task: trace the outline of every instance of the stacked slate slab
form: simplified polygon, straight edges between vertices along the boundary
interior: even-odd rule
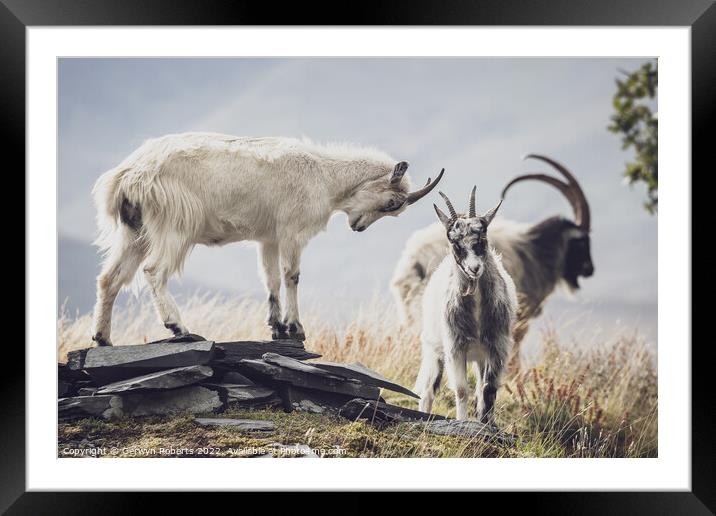
[[[256,384],[232,368],[232,360],[250,359],[260,356],[256,350],[287,352],[296,357],[307,358],[319,356],[304,350],[302,343],[290,342],[233,342],[217,344],[193,335],[179,339],[170,339],[139,345],[88,348],[68,353],[68,364],[58,364],[58,411],[60,421],[86,417],[110,418],[120,416],[158,415],[185,412],[200,414],[221,412],[231,405],[244,408],[261,408],[279,406],[283,403],[275,390]]]
[[[213,342],[196,335],[190,335],[177,339],[167,339],[140,345],[89,348],[70,352],[67,364],[58,364],[58,413],[60,421],[91,417],[107,419],[124,416],[143,416],[188,413],[197,414],[196,422],[198,426],[230,428],[239,431],[272,431],[273,422],[207,417],[225,411],[228,407],[251,409],[272,408],[339,415],[352,421],[363,421],[379,428],[398,423],[409,423],[429,433],[477,438],[492,438],[499,442],[515,442],[511,437],[481,423],[450,420],[444,417],[385,403],[380,390],[386,389],[418,399],[415,393],[359,363],[347,364],[319,361],[320,355],[306,350],[302,341],[293,340]]]
[[[256,409],[263,408],[281,408],[288,412],[295,410],[317,413],[338,413],[343,406],[355,399],[383,402],[380,389],[388,389],[417,398],[414,393],[360,364],[341,364],[329,362],[304,362],[321,356],[305,349],[303,342],[294,340],[214,342],[192,335],[178,339],[168,339],[141,345],[88,348],[68,353],[68,363],[58,365],[58,407],[61,421],[84,417],[102,417],[160,415],[181,412],[200,414],[223,412],[227,407]]]
[[[360,364],[340,364],[325,362],[314,362],[308,363],[270,351],[262,355],[260,359],[243,359],[235,362],[236,370],[258,384],[265,385],[276,390],[281,398],[283,407],[286,411],[299,410],[318,413],[326,412],[337,413],[346,403],[356,398],[383,401],[380,395],[382,388],[404,393],[417,398],[417,395]]]

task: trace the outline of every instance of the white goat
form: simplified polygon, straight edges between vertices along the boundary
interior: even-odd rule
[[[477,216],[475,206],[475,187],[470,196],[469,215],[458,215],[447,197],[441,192],[451,215],[447,217],[436,205],[435,210],[447,236],[446,240],[452,251],[442,261],[428,282],[423,298],[423,324],[421,336],[422,353],[420,370],[416,382],[415,391],[421,395],[420,410],[430,413],[435,394],[440,384],[443,368],[447,368],[448,382],[456,397],[457,419],[466,419],[468,402],[467,361],[474,361],[477,380],[476,399],[476,417],[484,423],[492,422],[494,403],[500,379],[512,342],[512,330],[517,304],[515,287],[511,278],[502,266],[500,258],[488,244],[487,235],[488,227],[501,203],[481,217]]]
[[[585,196],[575,177],[564,166],[549,158],[538,155],[528,155],[550,164],[565,177],[566,182],[544,174],[530,174],[518,176],[506,185],[502,193],[503,199],[510,187],[522,181],[533,180],[544,182],[558,189],[571,204],[574,212],[574,221],[559,217],[550,217],[534,225],[514,223],[498,217],[490,227],[489,243],[502,255],[502,262],[516,284],[519,297],[518,321],[514,329],[514,345],[510,360],[510,370],[519,369],[520,345],[527,332],[530,320],[539,315],[546,300],[559,284],[563,283],[571,292],[579,289],[579,277],[590,277],[594,271],[590,249],[590,210]],[[407,326],[420,326],[421,299],[426,285],[435,268],[449,251],[442,225],[436,223],[417,231],[410,237],[395,269],[391,285],[402,323]]]
[[[149,140],[116,167],[99,177],[93,192],[98,211],[99,238],[96,243],[105,251],[105,261],[98,279],[92,338],[100,345],[111,345],[110,335],[112,307],[119,290],[130,283],[141,265],[158,313],[165,326],[178,336],[189,333],[181,321],[177,306],[167,289],[168,278],[181,270],[186,257],[196,244],[219,245],[245,240],[256,241],[268,296],[269,311],[268,322],[275,338],[305,338],[299,315],[297,290],[301,252],[308,241],[325,227],[331,215],[339,211],[347,214],[350,227],[355,231],[362,231],[384,215],[396,216],[433,189],[443,175],[411,194],[406,173],[408,162],[397,162],[380,151],[344,145],[322,146],[303,140],[284,138],[247,138],[208,133],[186,133]],[[286,292],[286,310],[283,318],[279,299],[282,276]]]

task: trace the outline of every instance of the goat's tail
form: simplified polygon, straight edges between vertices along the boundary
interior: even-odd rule
[[[98,236],[95,243],[107,257],[125,245],[135,245],[147,264],[160,267],[166,274],[181,273],[184,262],[205,222],[205,207],[193,191],[170,174],[145,170],[133,166],[122,165],[103,174],[94,185],[93,194],[97,210]]]
[[[140,236],[136,228],[128,227],[123,221],[123,202],[127,202],[121,188],[122,178],[128,169],[119,167],[110,170],[101,175],[94,185],[92,193],[96,209],[96,218],[98,233],[94,243],[99,249],[103,257],[103,261],[106,266],[120,260],[125,260],[129,257],[128,253],[143,253],[142,248],[139,244]],[[135,295],[139,294],[144,285],[142,275],[137,275],[135,270],[131,277],[125,281],[124,285],[128,286]]]
[[[93,244],[99,247],[102,253],[107,255],[116,244],[120,227],[120,210],[123,197],[120,192],[120,183],[126,169],[116,168],[108,171],[101,175],[94,185],[92,192],[97,213],[96,217],[98,229],[98,235]]]

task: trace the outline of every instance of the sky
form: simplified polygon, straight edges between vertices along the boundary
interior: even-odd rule
[[[102,59],[64,58],[59,61],[59,141],[58,172],[59,302],[72,312],[90,311],[94,280],[100,259],[90,244],[96,232],[90,191],[95,180],[149,138],[186,131],[209,131],[245,136],[304,136],[320,142],[351,142],[378,147],[398,160],[408,160],[413,184],[421,184],[444,167],[447,171],[440,187],[451,199],[466,199],[473,184],[478,188],[478,212],[494,205],[504,184],[517,174],[550,170],[521,156],[532,152],[546,154],[567,165],[578,176],[592,208],[592,251],[596,271],[575,297],[556,293],[537,326],[558,325],[570,339],[612,337],[624,331],[635,331],[650,341],[656,342],[657,288],[657,218],[643,210],[644,188],[627,186],[621,174],[631,155],[622,149],[618,136],[607,131],[618,69],[635,70],[645,59],[477,58]],[[309,243],[302,257],[300,295],[302,303],[322,312],[328,321],[348,321],[359,305],[388,294],[388,282],[409,234],[435,221],[430,197],[413,206],[398,218],[383,218],[363,233],[350,232],[344,214],[336,214],[322,233]],[[252,242],[215,248],[197,247],[187,262],[182,282],[173,282],[170,289],[180,297],[196,290],[264,298]],[[568,202],[549,186],[534,183],[514,188],[499,212],[503,217],[523,222],[536,222],[554,214],[572,216]]]

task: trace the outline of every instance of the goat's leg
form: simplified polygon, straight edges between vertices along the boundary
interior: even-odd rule
[[[446,352],[445,358],[445,362],[449,384],[452,389],[455,393],[457,418],[459,420],[467,419],[468,413],[468,402],[469,396],[467,376],[467,358],[465,350],[461,349],[451,349]]]
[[[298,287],[300,272],[300,258],[302,249],[299,245],[292,243],[282,244],[281,253],[282,271],[284,284],[286,291],[286,311],[284,319],[284,323],[288,329],[289,337],[298,340],[305,340],[305,333],[299,317],[298,292]]]
[[[529,303],[523,297],[520,301],[515,322],[512,331],[512,345],[510,346],[509,359],[507,363],[507,369],[510,375],[514,375],[519,373],[521,365],[520,356],[521,345],[529,329],[529,324],[530,320],[539,315],[543,309],[540,304],[536,305]]]
[[[279,247],[277,243],[269,242],[259,243],[259,259],[263,273],[263,279],[268,295],[268,311],[267,324],[272,330],[272,339],[278,339],[288,338],[287,330],[281,319],[280,289],[281,283],[279,264]]]
[[[520,321],[515,324],[513,335],[513,343],[508,362],[508,370],[510,375],[515,375],[520,372],[521,367],[520,354],[521,344],[525,337],[529,327],[528,321]]]
[[[123,234],[120,242],[110,253],[103,265],[102,270],[97,279],[97,297],[93,315],[92,340],[96,342],[98,346],[111,346],[111,321],[113,305],[121,288],[132,280],[143,258],[143,253],[135,241],[135,235],[127,229]]]
[[[494,422],[494,406],[498,388],[499,375],[492,364],[487,363],[482,370],[481,378],[483,380],[478,384],[477,393],[476,416],[479,421],[486,424]]]
[[[483,368],[485,360],[479,359],[473,363],[473,371],[476,377],[475,392],[475,399],[474,404],[476,419],[479,420],[484,406],[483,397],[484,377],[485,377]]]
[[[423,345],[423,348],[420,367],[416,381],[414,390],[420,395],[419,407],[419,411],[431,413],[433,403],[441,382],[444,364],[442,358],[432,347]]]
[[[150,288],[154,304],[159,317],[165,327],[173,332],[174,336],[183,336],[189,333],[186,327],[182,324],[178,307],[174,299],[168,291],[167,284],[169,276],[168,269],[163,264],[152,262],[145,264],[144,271],[145,277]]]
[[[494,422],[494,406],[507,352],[510,343],[510,339],[506,338],[496,346],[492,355],[483,357],[479,360],[475,369],[478,377],[476,388],[476,416],[478,420],[489,425]]]

